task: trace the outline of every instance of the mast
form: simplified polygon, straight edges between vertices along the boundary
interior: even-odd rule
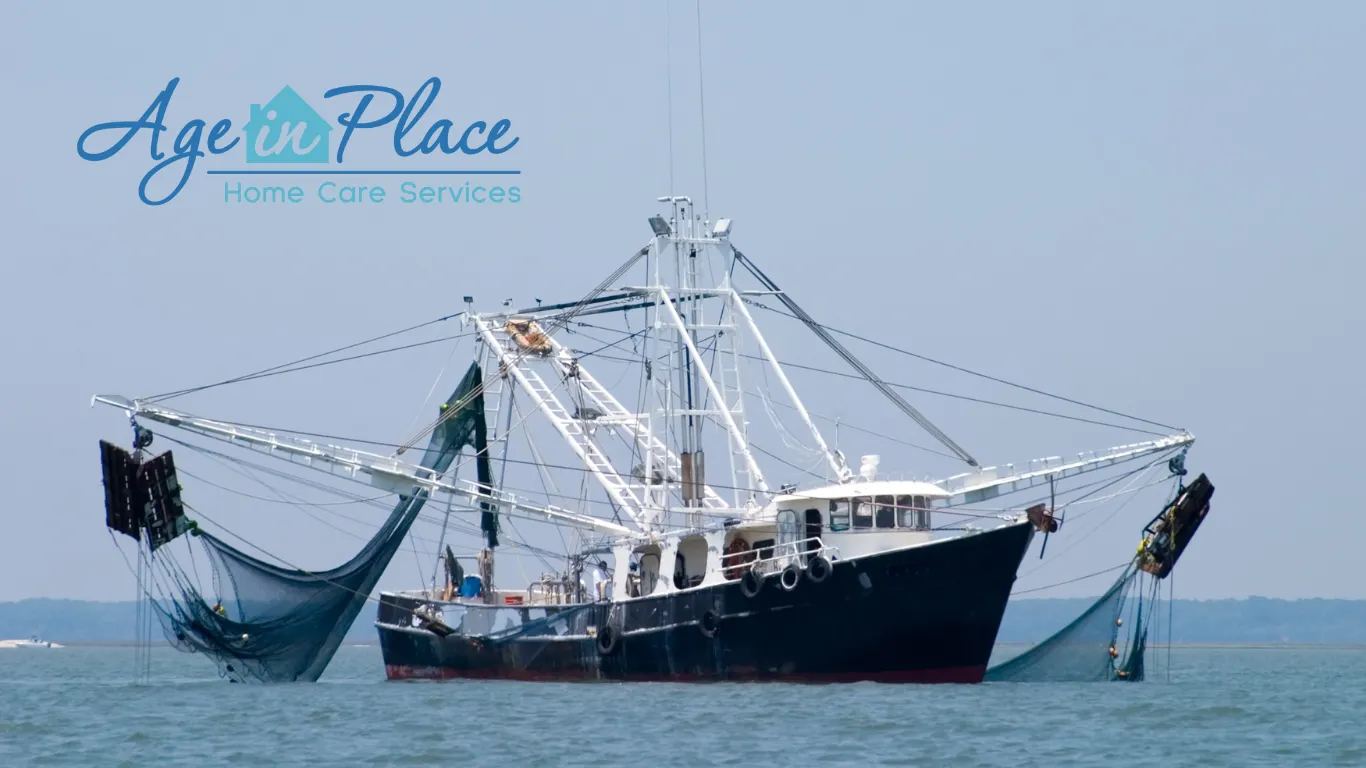
[[[700,524],[696,511],[708,494],[706,453],[703,447],[703,427],[709,419],[725,429],[730,452],[731,484],[734,508],[754,509],[760,506],[770,492],[761,468],[749,448],[745,427],[744,404],[739,384],[739,363],[734,312],[725,307],[732,293],[725,268],[721,285],[713,289],[700,286],[700,263],[714,248],[726,256],[729,221],[712,229],[711,222],[697,216],[690,197],[671,195],[657,199],[671,205],[668,220],[659,215],[649,219],[654,235],[649,249],[657,263],[667,256],[675,262],[669,271],[656,267],[643,290],[656,296],[648,324],[649,334],[672,350],[667,359],[673,374],[655,377],[652,382],[661,423],[669,423],[670,409],[679,424],[681,470],[679,495],[690,524]],[[721,363],[716,373],[701,351],[703,330],[716,334],[715,357]],[[709,297],[726,299],[714,322],[708,324],[703,304]],[[670,286],[661,277],[671,271],[676,283]],[[679,392],[669,391],[676,380]]]
[[[657,199],[670,205],[667,213],[649,218],[653,236],[643,250],[646,261],[646,285],[625,287],[593,311],[638,308],[646,311],[642,359],[646,409],[639,414],[628,410],[594,378],[587,366],[550,333],[534,355],[508,328],[529,322],[551,322],[563,305],[497,314],[470,314],[479,335],[517,386],[552,424],[606,492],[612,504],[647,535],[678,527],[699,528],[717,518],[702,512],[728,510],[750,517],[771,500],[772,492],[748,439],[744,397],[740,379],[741,344],[750,335],[840,483],[854,478],[842,455],[827,443],[730,280],[731,267],[743,259],[729,242],[731,220],[709,221],[697,215],[689,196],[670,195]],[[731,501],[724,501],[709,485],[703,427],[709,422],[723,430],[729,453]],[[642,462],[634,468],[614,466],[596,427],[608,426]],[[719,255],[721,277],[717,286],[702,286],[703,261]],[[704,303],[719,299],[719,310],[707,313]],[[579,417],[586,407],[593,411],[592,423]],[[572,403],[562,400],[561,387],[570,391]]]

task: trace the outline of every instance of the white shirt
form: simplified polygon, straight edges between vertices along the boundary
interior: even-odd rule
[[[595,592],[598,599],[603,599],[607,596],[604,593],[604,586],[608,581],[608,577],[604,570],[600,567],[595,567],[594,572],[594,582]]]

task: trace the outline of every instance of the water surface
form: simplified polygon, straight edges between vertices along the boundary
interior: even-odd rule
[[[151,685],[133,686],[133,648],[73,647],[56,650],[0,650],[0,765],[276,765],[280,766],[389,765],[624,765],[639,766],[871,764],[959,766],[1366,765],[1366,649],[1298,648],[1174,648],[1169,683],[1165,667],[1144,684],[990,684],[974,686],[723,684],[448,682],[386,682],[377,647],[343,647],[321,683],[267,686],[227,684],[206,659],[162,648],[153,650]]]

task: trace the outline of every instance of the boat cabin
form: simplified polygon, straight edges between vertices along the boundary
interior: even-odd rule
[[[813,547],[815,538],[823,545],[836,548],[838,558],[847,559],[930,541],[933,522],[931,509],[935,501],[949,498],[950,494],[928,482],[887,480],[858,482],[822,487],[778,496],[775,500],[775,538],[778,543],[798,539]]]
[[[741,521],[721,529],[690,532],[679,538],[668,536],[615,548],[612,599],[622,600],[733,581],[757,563],[761,571],[772,575],[795,561],[802,567],[818,553],[831,560],[845,560],[932,541],[932,505],[951,494],[928,482],[890,480],[847,483],[780,495],[753,520]]]

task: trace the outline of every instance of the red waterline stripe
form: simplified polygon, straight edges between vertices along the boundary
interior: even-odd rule
[[[885,672],[807,673],[762,677],[750,674],[739,675],[723,678],[695,675],[633,675],[626,677],[623,681],[640,682],[684,682],[763,681],[801,683],[845,683],[862,682],[940,684],[970,684],[982,682],[986,669],[985,665],[936,669],[889,671]],[[537,681],[577,681],[602,679],[592,672],[575,670],[553,671],[537,671],[513,668],[476,669],[386,664],[386,677],[391,680],[444,680],[455,679]]]

